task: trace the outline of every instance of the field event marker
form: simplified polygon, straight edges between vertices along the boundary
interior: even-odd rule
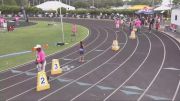
[[[60,68],[60,64],[58,59],[53,59],[52,62],[51,75],[60,74],[62,73],[62,68]]]
[[[114,88],[108,87],[98,85],[96,86],[102,90],[114,90]]]
[[[58,81],[61,82],[70,82],[74,80],[71,79],[59,78],[58,77]]]
[[[140,95],[141,93],[133,91],[121,90],[119,91],[121,91],[127,95]]]
[[[176,70],[174,71],[179,70],[180,70],[180,69],[172,67],[168,68],[164,68],[162,69],[172,70]]]
[[[158,101],[162,100],[160,101],[164,100],[162,101],[166,100],[170,100],[170,99],[162,97],[150,95],[145,95],[153,99],[154,100],[160,100]]]
[[[14,73],[22,73],[22,71],[15,70],[11,69],[11,72]]]
[[[37,78],[37,84],[36,91],[40,91],[49,89],[50,88],[50,84],[49,84],[47,79],[46,72],[42,71],[40,71],[39,73],[38,71]]]
[[[92,85],[92,84],[80,82],[76,82],[78,85],[83,86],[88,86]]]
[[[144,90],[136,86],[123,86],[123,88],[135,90],[139,90],[142,91]]]

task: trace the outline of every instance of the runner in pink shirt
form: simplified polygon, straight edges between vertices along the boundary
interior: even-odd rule
[[[135,27],[137,28],[137,32],[139,32],[141,27],[141,22],[139,18],[135,20]]]
[[[119,19],[115,19],[115,24],[116,28],[119,28],[120,26],[120,20]]]
[[[14,18],[14,19],[16,23],[16,25],[19,25],[19,20],[20,18],[16,15]]]
[[[0,24],[2,28],[3,26],[4,21],[5,23],[5,19],[1,17],[0,20]]]
[[[72,28],[71,41],[73,41],[73,36],[75,39],[76,42],[76,36],[77,30],[77,26],[78,25],[74,24],[73,23]]]

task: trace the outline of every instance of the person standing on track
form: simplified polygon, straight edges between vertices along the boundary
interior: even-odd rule
[[[76,42],[76,37],[77,29],[77,25],[74,23],[72,26],[72,32],[71,37],[71,41],[73,41],[73,36]]]
[[[116,18],[114,22],[115,24],[115,28],[118,29],[120,28],[120,19],[118,18]]]
[[[154,25],[154,18],[152,18],[149,23],[149,33],[151,33],[151,31]]]
[[[80,42],[80,46],[79,51],[80,55],[79,62],[82,62],[80,63],[84,62],[84,46],[81,40]]]
[[[37,44],[34,48],[35,48],[37,52],[36,53],[36,62],[37,66],[36,66],[39,72],[40,71],[45,71],[46,61],[46,57],[45,53],[42,48],[41,45]]]
[[[141,26],[141,22],[139,18],[138,17],[135,21],[135,27],[137,28],[137,32],[140,32]]]

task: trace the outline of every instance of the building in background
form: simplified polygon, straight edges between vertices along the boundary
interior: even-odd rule
[[[171,18],[171,24],[175,24],[178,32],[180,32],[180,7],[179,7],[172,9]]]

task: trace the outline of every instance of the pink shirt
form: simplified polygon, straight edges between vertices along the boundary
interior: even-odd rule
[[[0,19],[0,23],[4,23],[5,21],[5,19],[1,18]]]
[[[43,50],[39,51],[41,52],[37,52],[37,62],[40,63],[45,61],[45,54]]]
[[[72,32],[75,33],[77,32],[77,28],[76,24],[73,24],[72,28]]]
[[[19,17],[16,16],[15,19],[17,22],[19,19]]]
[[[141,25],[141,21],[140,20],[136,20],[135,22],[135,26],[138,27],[142,26]]]
[[[115,20],[116,29],[117,28],[119,28],[120,24],[120,20]]]

